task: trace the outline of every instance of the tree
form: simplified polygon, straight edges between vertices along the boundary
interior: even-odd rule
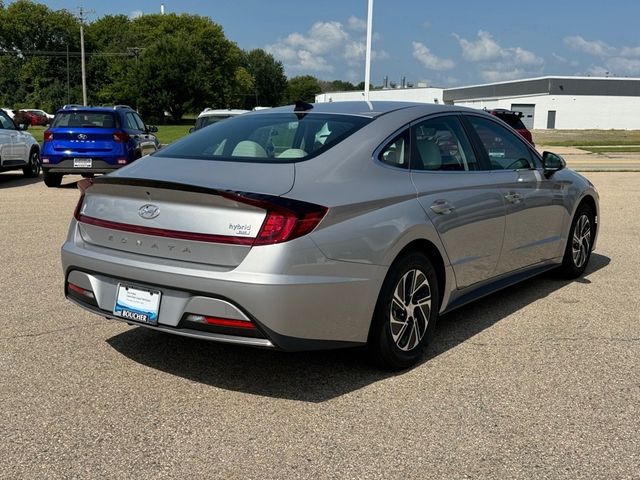
[[[357,86],[349,82],[340,80],[327,81],[325,80],[319,80],[319,84],[321,88],[321,93],[343,91],[353,91],[358,90]]]
[[[245,69],[254,78],[254,91],[245,96],[244,104],[245,108],[250,109],[256,106],[277,106],[282,102],[287,85],[287,81],[282,63],[275,60],[272,55],[261,49],[255,49],[245,53],[243,63]]]
[[[25,0],[18,0],[0,8],[0,50],[4,53],[0,61],[0,67],[3,78],[0,82],[2,92],[1,97],[4,105],[15,107],[39,107],[53,111],[67,101],[66,89],[67,69],[66,54],[67,46],[71,52],[79,51],[79,24],[72,14],[64,10],[54,11],[45,5]],[[79,65],[78,57],[71,56],[70,84],[74,86],[80,84]]]
[[[165,109],[169,112],[175,121],[179,121],[185,112],[199,109],[207,95],[207,82],[203,81],[207,74],[206,65],[204,54],[182,37],[164,37],[149,47],[146,53],[135,70],[135,84],[141,111],[147,115],[161,118]]]
[[[319,82],[315,77],[308,75],[292,77],[288,82],[286,93],[286,103],[290,104],[300,100],[307,102],[315,102],[315,95],[321,92],[321,88]]]

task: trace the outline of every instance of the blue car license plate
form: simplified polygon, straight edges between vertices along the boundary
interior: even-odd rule
[[[115,316],[128,320],[155,325],[157,325],[161,293],[160,291],[140,288],[122,284],[118,284],[116,300],[113,312]]]

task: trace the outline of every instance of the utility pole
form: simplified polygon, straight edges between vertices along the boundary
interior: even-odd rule
[[[142,47],[127,47],[127,49],[128,53],[135,56],[136,62],[136,70],[138,69],[139,65],[139,55],[146,49]],[[137,96],[136,99],[136,111],[139,111],[139,100]]]
[[[80,22],[80,32],[81,54],[81,67],[82,81],[83,101],[83,105],[87,107],[87,100],[86,77],[85,59],[84,36],[83,29],[84,23],[86,19],[86,15],[94,12],[85,10],[81,5],[79,8],[79,13],[78,17]]]

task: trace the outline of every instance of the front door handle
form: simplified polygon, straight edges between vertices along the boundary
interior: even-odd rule
[[[435,213],[441,215],[446,215],[452,213],[455,209],[455,207],[445,200],[437,200],[431,205],[430,209]]]
[[[515,192],[509,192],[506,196],[505,194],[505,199],[510,203],[515,204],[520,203],[522,199],[522,197],[519,193]]]

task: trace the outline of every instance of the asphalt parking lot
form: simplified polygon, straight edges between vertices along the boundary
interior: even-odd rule
[[[518,479],[549,478],[628,479],[640,477],[640,211],[640,173],[586,173],[601,192],[601,215],[599,243],[584,278],[569,283],[545,275],[491,296],[442,318],[429,356],[420,366],[399,374],[383,373],[368,365],[358,351],[293,354],[226,346],[170,336],[98,318],[63,300],[59,251],[79,193],[65,176],[63,189],[47,189],[42,182],[7,173],[0,175],[0,460],[0,478],[377,478]]]

